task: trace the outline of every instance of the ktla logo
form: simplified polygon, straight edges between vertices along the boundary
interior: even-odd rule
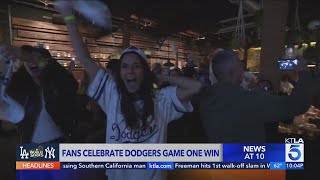
[[[304,142],[302,138],[286,138],[285,141],[285,152],[286,150],[285,158],[286,162],[304,162]]]

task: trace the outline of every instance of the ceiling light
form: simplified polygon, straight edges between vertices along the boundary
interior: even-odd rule
[[[171,60],[169,58],[165,64],[163,64],[163,66],[168,67],[173,67],[175,65],[169,61]]]

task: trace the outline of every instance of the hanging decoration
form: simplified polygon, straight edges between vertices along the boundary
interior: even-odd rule
[[[167,37],[168,36],[164,35],[158,34],[160,35],[155,35],[155,38],[157,42],[158,48],[158,50],[160,50],[162,46],[167,38]]]
[[[293,1],[289,3],[290,9],[289,13],[292,14],[289,16],[290,21],[288,29],[287,38],[286,42],[288,46],[293,48],[295,44],[299,46],[299,49],[302,48],[302,31],[300,23],[299,10],[299,0],[291,0]]]
[[[295,15],[295,27],[296,35],[296,39],[295,39],[297,44],[299,45],[299,48],[302,48],[302,34],[300,22],[299,11],[299,0],[297,0],[296,4]]]
[[[169,68],[174,66],[174,64],[170,62],[170,53],[169,48],[170,50],[169,46],[169,42],[168,45],[168,57],[167,62],[162,66]]]
[[[194,63],[194,56],[191,52],[187,52],[187,55],[186,60],[187,58],[186,66],[189,67],[197,67]]]
[[[175,45],[175,44],[172,43],[171,45],[172,51],[175,56],[176,60],[175,67],[178,68],[179,62],[178,55],[178,51]]]
[[[163,66],[166,67],[168,67],[169,68],[174,66],[174,64],[170,62],[170,58],[169,60],[168,58],[166,64],[165,62]]]
[[[285,50],[285,57],[289,57],[294,58],[294,57],[299,55],[300,54],[298,49],[297,51],[296,47],[295,49],[295,45],[298,45],[298,48],[300,49],[303,48],[302,36],[302,32],[300,23],[299,10],[299,0],[294,0],[295,5],[293,15],[293,21],[294,22],[290,23],[290,30],[289,30],[287,43],[288,47]]]
[[[260,40],[262,39],[261,34],[262,21],[263,9],[263,0],[260,0],[260,9],[257,13],[257,25],[256,23],[257,27],[257,39]]]
[[[232,48],[235,49],[244,48],[246,45],[246,40],[245,29],[243,13],[243,0],[240,0],[239,3],[239,8],[237,22],[236,28],[234,34],[234,38],[232,42]]]
[[[261,47],[261,43],[262,35],[261,30],[262,26],[263,8],[263,0],[260,0],[260,2],[259,9],[255,12],[254,21],[253,19],[254,24],[254,28],[247,29],[247,30],[245,33],[245,46],[243,47],[244,49]]]

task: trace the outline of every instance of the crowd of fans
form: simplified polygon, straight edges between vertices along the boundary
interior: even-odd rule
[[[146,108],[144,113],[158,113],[160,106],[169,106],[161,112],[168,115],[153,121],[167,121],[162,126],[153,124],[153,129],[158,128],[162,142],[177,143],[233,143],[237,142],[254,143],[265,142],[265,124],[270,122],[287,121],[307,111],[311,105],[319,109],[319,73],[310,73],[307,68],[296,69],[300,75],[298,81],[291,81],[286,74],[281,80],[279,91],[277,92],[270,81],[259,78],[252,74],[245,77],[241,62],[233,51],[220,50],[212,57],[210,67],[203,64],[198,67],[171,68],[156,64],[151,68],[145,63],[144,71],[140,75],[136,73],[134,68],[139,68],[141,61],[145,61],[141,50],[131,46],[122,53],[121,59],[111,59],[106,67],[98,67],[95,77],[90,77],[86,70],[79,84],[69,71],[52,58],[48,51],[39,47],[23,46],[21,47],[1,47],[2,60],[8,67],[11,62],[6,59],[19,59],[25,63],[14,72],[4,72],[1,86],[1,119],[17,124],[17,132],[21,143],[59,143],[64,142],[101,143],[105,142],[116,143],[135,143],[144,142],[153,137],[132,139],[119,137],[119,132],[148,128],[153,122],[136,120],[132,122],[128,121],[126,126],[121,125],[123,120],[116,121],[115,113],[123,114],[121,118],[132,118],[136,112],[127,111],[133,103],[140,102],[144,98],[145,103],[155,104],[153,109]],[[179,99],[177,85],[170,82],[171,77],[190,85],[182,85],[189,94],[185,96],[190,100],[185,102]],[[143,87],[145,82],[144,78],[148,78],[150,91],[146,90],[142,93],[150,93],[150,98],[156,98],[147,103],[149,97],[140,97],[147,94],[134,94],[135,90]],[[123,66],[133,66],[126,75],[121,75]],[[216,80],[213,84],[210,80],[210,76],[214,76]],[[112,99],[117,96],[122,97],[116,101]],[[140,84],[137,84],[139,76],[141,76]],[[149,73],[148,77],[144,77],[144,73]],[[10,74],[7,80],[4,74]],[[108,176],[117,176],[116,172]],[[150,176],[162,176],[155,174],[150,174]],[[124,57],[128,58],[124,65]],[[107,89],[114,86],[115,90]],[[108,91],[109,95],[102,95]],[[127,99],[121,100],[125,95]],[[115,107],[120,107],[114,112]],[[6,71],[12,71],[9,67]],[[168,100],[163,96],[169,96]],[[144,114],[146,119],[148,114]],[[176,108],[180,108],[179,112]]]

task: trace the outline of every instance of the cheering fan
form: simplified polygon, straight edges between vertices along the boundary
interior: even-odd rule
[[[16,47],[0,46],[0,98],[0,119],[3,120],[11,121],[12,122],[17,123],[23,119],[24,115],[24,111],[22,106],[10,97],[7,94],[6,90],[7,86],[12,74],[14,66],[14,63],[18,61],[16,59],[9,54],[16,51],[20,51]]]

